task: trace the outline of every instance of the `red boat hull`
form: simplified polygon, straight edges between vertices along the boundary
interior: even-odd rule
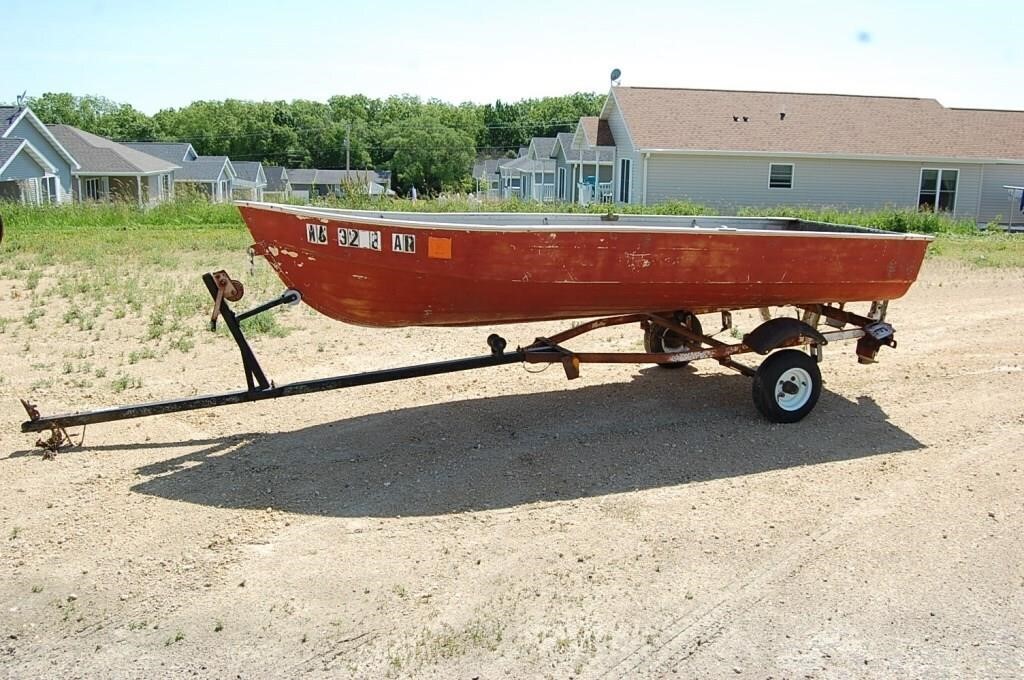
[[[929,239],[901,234],[796,232],[771,230],[644,229],[608,224],[606,228],[485,228],[406,223],[249,204],[239,208],[255,240],[255,250],[269,261],[287,287],[301,291],[303,301],[327,316],[345,322],[369,326],[461,326],[588,317],[685,309],[697,313],[791,304],[888,300],[904,295],[918,274]],[[340,244],[354,229],[379,236],[378,249]]]

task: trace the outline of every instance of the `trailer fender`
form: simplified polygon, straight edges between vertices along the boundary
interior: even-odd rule
[[[815,343],[821,345],[827,344],[827,339],[817,330],[805,322],[791,317],[780,317],[768,320],[743,337],[743,343],[758,353],[764,355],[777,348],[800,338],[806,338]]]

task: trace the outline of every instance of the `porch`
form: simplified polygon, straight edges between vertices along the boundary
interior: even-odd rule
[[[78,174],[75,179],[76,197],[80,202],[117,202],[130,203],[143,207],[171,198],[173,194],[173,185],[171,173],[161,173],[150,175],[86,175]]]
[[[571,202],[586,205],[593,203],[614,203],[614,161],[599,161],[597,162],[570,162],[572,195]]]

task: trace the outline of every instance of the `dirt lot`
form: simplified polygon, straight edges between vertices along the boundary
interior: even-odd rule
[[[237,353],[226,337],[201,332],[202,312],[194,315],[194,346],[174,349],[145,336],[148,310],[91,324],[72,317],[56,296],[42,318],[0,327],[0,480],[0,675],[10,677],[552,677],[753,677],[757,678],[944,677],[1018,678],[1024,675],[1024,367],[1024,270],[975,268],[929,259],[918,286],[889,310],[901,346],[873,366],[858,366],[850,346],[828,347],[823,368],[827,389],[813,415],[795,426],[769,425],[751,405],[749,380],[709,364],[677,371],[629,366],[589,367],[571,384],[556,367],[534,376],[515,366],[89,428],[85,446],[43,461],[17,426],[25,417],[15,397],[32,394],[48,412],[236,388],[241,382]],[[280,315],[288,337],[262,336],[254,345],[271,376],[281,381],[485,352],[486,329],[378,331],[341,326],[297,308]],[[25,319],[31,303],[21,281],[1,280],[0,318]],[[636,350],[641,337],[637,329],[614,329],[588,342],[595,348]],[[555,330],[555,324],[502,329],[514,344]],[[185,261],[172,274],[199,286],[197,262]],[[37,288],[55,287],[68,272],[49,270]]]

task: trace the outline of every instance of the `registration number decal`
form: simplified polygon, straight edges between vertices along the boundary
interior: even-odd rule
[[[327,229],[326,225],[311,223],[306,224],[307,240],[310,244],[324,245],[328,243]]]
[[[394,233],[392,236],[392,252],[411,253],[416,253],[416,236],[411,234],[404,234]]]
[[[381,240],[379,231],[360,230],[345,228],[338,228],[338,245],[343,247],[360,248],[381,251]]]

